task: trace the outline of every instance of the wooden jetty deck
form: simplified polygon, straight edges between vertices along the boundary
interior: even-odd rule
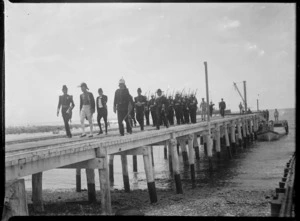
[[[224,118],[212,119],[210,124],[212,133],[210,137],[208,134],[208,127],[207,122],[199,122],[195,124],[180,125],[167,128],[162,127],[160,130],[141,131],[130,135],[86,138],[58,138],[31,142],[6,144],[5,160],[6,186],[6,204],[12,204],[13,199],[9,199],[10,192],[17,188],[16,192],[18,201],[15,205],[24,206],[23,210],[19,208],[20,215],[29,214],[26,203],[25,186],[24,182],[21,178],[25,176],[32,175],[33,206],[38,211],[43,211],[42,188],[42,175],[43,171],[59,168],[67,168],[86,169],[88,188],[88,195],[89,201],[95,201],[96,197],[95,184],[95,169],[99,171],[99,175],[101,198],[101,208],[102,214],[112,214],[111,208],[110,187],[110,183],[113,179],[113,155],[121,155],[124,188],[126,192],[130,191],[128,174],[127,155],[143,155],[144,165],[147,181],[149,194],[151,203],[157,202],[157,198],[155,186],[155,174],[153,166],[153,156],[151,150],[153,146],[164,145],[165,156],[169,153],[169,159],[170,171],[174,176],[176,188],[176,193],[183,193],[180,177],[179,168],[179,162],[177,150],[177,146],[180,146],[184,156],[188,161],[190,166],[192,186],[195,186],[195,177],[194,160],[199,158],[199,145],[197,139],[200,136],[204,144],[205,153],[211,160],[213,143],[218,155],[222,149],[220,147],[222,140],[227,147],[228,153],[231,157],[231,151],[238,145],[245,145],[247,140],[255,140],[255,134],[258,129],[258,125],[262,116],[258,113],[245,115],[229,116]]]

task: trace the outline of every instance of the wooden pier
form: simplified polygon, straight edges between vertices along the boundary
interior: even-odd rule
[[[88,190],[88,199],[91,203],[96,200],[95,179],[95,168],[99,174],[101,198],[101,210],[104,215],[112,215],[110,189],[110,182],[113,182],[113,163],[114,155],[121,155],[124,188],[126,192],[130,191],[127,160],[127,155],[132,155],[134,159],[138,155],[143,155],[144,167],[146,175],[149,195],[151,204],[157,202],[157,195],[155,185],[155,177],[153,151],[154,146],[164,146],[164,158],[169,160],[169,169],[174,176],[176,188],[176,193],[180,194],[184,192],[181,183],[179,165],[178,146],[184,154],[182,154],[190,168],[191,178],[191,185],[195,188],[195,169],[194,165],[195,159],[199,159],[199,149],[200,145],[197,140],[199,136],[205,145],[205,153],[210,161],[213,153],[212,149],[213,145],[219,158],[221,147],[221,142],[225,142],[229,157],[233,153],[238,146],[244,147],[248,142],[254,139],[261,117],[260,113],[246,115],[228,116],[224,118],[212,119],[210,123],[211,127],[211,136],[209,136],[207,122],[199,122],[195,124],[188,124],[175,126],[158,130],[143,131],[123,136],[100,137],[88,138],[75,138],[70,139],[66,138],[44,140],[33,142],[10,144],[6,145],[5,160],[6,184],[6,205],[14,204],[15,207],[23,208],[19,215],[28,215],[28,209],[23,206],[26,202],[25,184],[22,177],[32,175],[33,206],[36,211],[44,211],[42,195],[42,175],[43,171],[60,168],[71,168],[77,170],[76,176],[80,181],[80,169],[85,169],[87,178]],[[22,186],[22,191],[15,191],[16,196],[12,199],[11,193],[16,185]],[[15,198],[18,198],[18,202],[13,202]]]

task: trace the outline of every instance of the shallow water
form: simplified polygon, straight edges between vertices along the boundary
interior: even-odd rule
[[[200,160],[195,160],[196,184],[199,187],[208,185],[214,187],[231,187],[247,189],[274,189],[278,187],[278,183],[283,175],[283,169],[295,150],[295,109],[279,110],[280,118],[288,120],[289,126],[289,134],[277,141],[269,142],[257,142],[253,144],[245,149],[238,148],[232,159],[228,158],[226,147],[221,149],[221,159],[218,159],[214,154],[213,159],[213,169],[209,171],[208,161],[204,154],[203,146],[200,147]],[[76,173],[74,169],[56,169],[43,172],[43,189],[75,189],[76,185]],[[164,159],[164,146],[154,146],[153,150],[155,166],[155,184],[157,188],[174,188],[174,184],[172,176],[169,171],[169,164],[168,160]],[[147,186],[143,160],[142,156],[137,156],[138,162],[138,172],[133,172],[132,156],[128,156],[128,167],[131,189],[146,189]],[[111,185],[113,189],[123,189],[123,181],[120,156],[116,155],[114,158],[114,183]],[[181,179],[184,185],[191,185],[189,165],[184,163],[180,152],[179,158],[180,162]],[[85,170],[81,170],[81,189],[87,189]],[[26,189],[31,190],[31,176],[26,176],[25,181]],[[96,189],[100,189],[98,172],[95,170]],[[270,119],[273,119],[273,111],[270,111]],[[198,143],[200,144],[199,138]]]

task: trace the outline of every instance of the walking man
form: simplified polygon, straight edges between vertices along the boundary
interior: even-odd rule
[[[222,98],[220,103],[219,104],[220,114],[223,118],[225,115],[226,103],[222,100],[224,99]]]
[[[151,98],[149,102],[149,107],[151,114],[153,125],[151,126],[155,127],[156,125],[156,120],[157,122],[156,117],[156,108],[154,95],[151,95]]]
[[[62,89],[63,95],[59,96],[59,100],[57,110],[57,116],[59,116],[60,107],[62,107],[62,110],[61,110],[64,123],[67,137],[71,138],[72,136],[71,131],[70,133],[69,121],[72,117],[72,110],[75,106],[73,99],[73,96],[66,94],[68,93],[68,89],[66,85],[63,85]]]
[[[157,91],[157,95],[158,95],[156,99],[155,98],[156,110],[156,127],[158,131],[160,128],[161,122],[165,123],[164,124],[167,128],[169,127],[168,122],[166,116],[166,109],[168,105],[168,103],[167,99],[163,96],[162,97],[162,93],[161,89],[158,89]]]
[[[277,109],[275,109],[274,114],[275,122],[277,122],[278,121],[279,113]]]
[[[243,106],[241,102],[240,102],[239,106],[240,112],[240,114],[243,114]]]
[[[86,83],[82,82],[80,86],[83,93],[80,96],[80,119],[82,130],[82,134],[80,137],[86,137],[84,121],[86,117],[89,122],[90,129],[90,133],[89,137],[93,137],[93,127],[92,118],[93,114],[95,111],[95,100],[93,94],[86,90],[89,90]]]
[[[130,122],[130,114],[132,110],[133,104],[132,96],[130,94],[128,89],[125,84],[125,81],[122,77],[119,82],[119,87],[120,88],[115,91],[113,110],[115,114],[117,110],[119,130],[121,136],[124,136],[124,127],[123,122],[125,119],[126,125],[126,129],[129,134],[133,133],[132,132],[132,128]]]
[[[196,115],[197,107],[198,103],[196,98],[193,93],[192,95],[191,93],[189,101],[189,111],[190,115],[191,123],[196,123]]]
[[[138,96],[134,98],[135,105],[136,111],[136,118],[140,126],[142,132],[144,129],[144,123],[145,107],[147,103],[147,98],[141,94],[142,92],[141,88],[138,88],[137,90]]]
[[[204,98],[202,98],[202,101],[200,105],[201,113],[201,117],[202,121],[205,121],[206,119],[207,104],[204,100]]]
[[[212,117],[213,111],[213,106],[216,105],[212,103],[212,100],[209,105],[210,117]]]
[[[102,88],[99,88],[98,91],[99,96],[98,96],[96,100],[97,112],[97,122],[100,130],[98,134],[98,135],[103,134],[103,132],[101,126],[101,118],[105,119],[104,120],[105,126],[105,133],[107,136],[107,113],[108,115],[107,108],[107,100],[108,100],[107,96],[103,94]]]

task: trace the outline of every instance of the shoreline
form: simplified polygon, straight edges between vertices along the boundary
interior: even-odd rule
[[[250,189],[246,190],[238,187],[224,187],[212,186],[208,184],[202,184],[193,189],[189,185],[183,184],[184,194],[176,194],[175,188],[169,189],[157,189],[158,203],[151,204],[149,199],[148,190],[134,190],[129,193],[125,193],[124,190],[116,190],[111,191],[112,213],[115,214],[118,210],[127,209],[133,209],[147,216],[238,216],[242,217],[247,216],[252,216],[267,217],[271,215],[270,201],[274,192],[273,190],[263,189]],[[28,207],[30,216],[73,215],[78,216],[85,215],[101,215],[100,191],[96,189],[97,197],[97,202],[92,204],[88,203],[87,189],[77,193],[74,188],[65,190],[43,190],[43,194],[45,211],[40,213],[33,211],[31,199],[31,191],[27,191]]]

